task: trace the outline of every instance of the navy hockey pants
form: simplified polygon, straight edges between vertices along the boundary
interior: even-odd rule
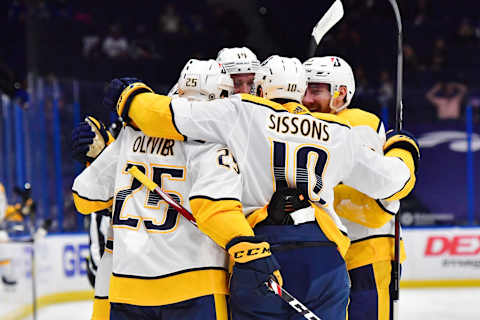
[[[323,320],[345,320],[349,296],[350,283],[344,260],[334,245],[330,243],[316,223],[308,223],[303,225],[261,226],[254,229],[256,235],[266,236],[266,240],[270,242],[272,251],[280,265],[285,289],[304,304]],[[230,304],[233,320],[254,319],[274,320],[281,319],[305,319],[278,296],[272,294],[264,296],[255,292],[249,293],[231,291]]]
[[[357,268],[349,270],[352,285],[350,295],[350,303],[348,308],[349,320],[389,320],[393,319],[392,307],[393,305],[392,294],[393,290],[392,273],[392,261],[380,261]]]

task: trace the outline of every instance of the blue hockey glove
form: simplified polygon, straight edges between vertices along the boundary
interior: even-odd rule
[[[232,295],[237,294],[248,294],[252,292],[264,295],[270,293],[269,289],[264,284],[273,276],[279,285],[282,286],[283,282],[279,269],[281,269],[275,257],[271,254],[269,243],[264,241],[259,237],[243,236],[245,237],[237,237],[231,240],[225,247],[235,262],[230,282],[230,290]]]
[[[85,119],[86,121],[80,123],[72,132],[72,154],[73,158],[83,163],[87,162],[91,162],[103,151],[110,141],[110,137],[104,124],[93,117],[90,116]]]
[[[110,83],[105,90],[104,98],[102,103],[110,110],[115,109],[120,117],[127,123],[132,124],[128,116],[128,112],[130,104],[134,97],[138,94],[148,92],[154,92],[140,80],[136,78],[124,77],[126,78],[121,78],[113,79]]]

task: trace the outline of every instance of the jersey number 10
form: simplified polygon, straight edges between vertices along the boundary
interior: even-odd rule
[[[318,201],[321,205],[325,204],[324,200],[320,198],[319,194],[323,186],[323,173],[328,162],[328,152],[319,146],[307,145],[301,145],[295,148],[294,157],[294,173],[293,182],[295,187],[311,201]],[[292,162],[288,157],[288,144],[284,142],[272,141],[272,162],[273,168],[272,172],[275,180],[274,190],[277,190],[289,187],[288,183],[287,174],[288,164]]]

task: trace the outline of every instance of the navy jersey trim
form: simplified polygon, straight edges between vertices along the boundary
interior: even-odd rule
[[[189,272],[208,270],[214,270],[227,271],[227,269],[222,267],[200,267],[202,268],[197,268],[187,269],[180,271],[159,276],[140,276],[132,275],[120,274],[112,272],[112,275],[116,277],[126,278],[143,279],[151,280],[156,279],[160,279],[177,275]]]
[[[353,240],[352,239],[351,244],[376,238],[395,238],[395,235],[389,234],[382,234],[380,235],[374,235],[366,237],[361,239]],[[404,240],[401,238],[400,236],[400,240]]]
[[[378,205],[379,205],[382,210],[391,215],[394,216],[396,215],[396,213],[389,210],[383,205],[381,201],[377,199],[376,201]]]
[[[198,199],[206,199],[212,201],[220,201],[229,200],[236,201],[240,202],[240,200],[236,198],[231,197],[219,198],[213,198],[208,196],[200,195],[196,195],[191,197],[190,196],[189,200]]]
[[[85,196],[80,195],[77,191],[73,190],[72,189],[72,193],[76,194],[78,197],[89,201],[107,202],[111,201],[114,198],[112,197],[106,200],[102,199],[91,199]]]
[[[380,133],[380,129],[382,125],[382,121],[380,119],[376,130],[377,133]]]
[[[107,240],[106,244],[105,245],[106,248],[113,251],[113,247],[114,243],[113,245],[113,240]]]
[[[108,299],[108,296],[97,296],[95,295],[94,297],[95,299],[104,300]]]

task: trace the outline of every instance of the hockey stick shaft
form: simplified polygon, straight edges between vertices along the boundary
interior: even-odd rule
[[[401,18],[399,8],[396,0],[389,0],[394,12],[397,26],[397,84],[396,89],[395,122],[395,129],[398,131],[403,128],[403,104],[402,100],[403,96],[403,35]],[[394,243],[394,261],[392,269],[392,280],[394,289],[392,295],[393,305],[393,309],[392,311],[394,320],[398,319],[399,308],[400,274],[400,222],[399,213],[395,217],[394,226],[395,230]]]
[[[322,320],[310,310],[303,304],[284,289],[280,286],[278,284],[272,277],[268,282],[265,283],[267,287],[284,301],[290,305],[294,309],[304,317],[304,318],[312,320]]]
[[[196,220],[192,214],[186,209],[172,198],[159,187],[154,181],[150,179],[144,174],[135,166],[133,166],[127,171],[151,191],[155,192],[165,201],[189,221],[196,226],[197,226]]]
[[[395,128],[397,131],[403,129],[403,35],[401,18],[399,8],[397,4],[396,0],[389,0],[394,12],[396,20],[397,28],[397,76],[396,97]]]
[[[166,193],[152,180],[144,174],[135,166],[133,166],[128,171],[132,176],[144,185],[150,190],[156,193],[183,216],[193,224],[198,227],[193,214],[173,199]],[[274,280],[270,279],[268,283],[266,283],[267,287],[298,312],[302,314],[306,319],[317,320],[322,320],[312,312],[299,301],[287,292]]]
[[[344,13],[342,2],[339,0],[335,0],[331,7],[327,11],[317,23],[312,31],[312,36],[309,49],[308,56],[313,57],[320,42],[324,35],[343,17]]]

